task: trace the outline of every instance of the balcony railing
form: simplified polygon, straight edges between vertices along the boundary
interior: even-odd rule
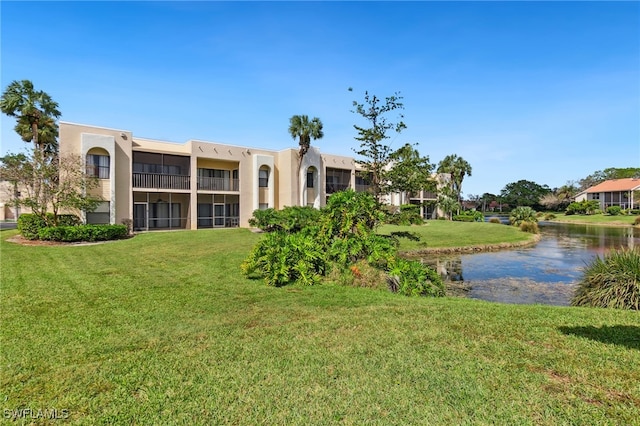
[[[223,191],[239,191],[239,180],[237,179],[222,178],[208,177],[198,177],[198,190]]]
[[[190,176],[146,173],[133,173],[133,188],[146,188],[167,189],[190,190]]]
[[[340,191],[346,190],[350,185],[347,183],[326,183],[326,192],[327,194],[331,194]]]

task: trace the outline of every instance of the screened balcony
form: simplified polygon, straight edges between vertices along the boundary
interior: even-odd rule
[[[325,176],[326,182],[326,194],[331,194],[336,192],[345,190],[350,187],[351,177],[351,171],[346,169],[341,169],[327,168]]]
[[[172,189],[177,190],[190,190],[190,157],[166,154],[139,152],[133,152],[133,170],[132,179],[134,188]]]
[[[239,187],[238,170],[211,169],[203,168],[198,168],[198,190],[213,191],[239,191]]]

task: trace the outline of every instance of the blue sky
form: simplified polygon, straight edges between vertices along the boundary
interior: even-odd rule
[[[404,97],[406,130],[388,140],[394,149],[410,141],[435,164],[450,153],[464,157],[472,166],[474,173],[463,182],[463,194],[498,193],[508,183],[523,179],[555,187],[609,167],[640,167],[640,2],[34,2],[1,2],[1,84],[3,89],[13,80],[29,79],[59,102],[63,120],[132,131],[135,136],[179,142],[195,139],[273,149],[292,147],[297,143],[287,134],[289,116],[299,113],[323,120],[325,137],[312,143],[328,153],[351,155],[356,147],[354,124],[365,125],[352,111],[352,100],[362,101],[365,90],[382,98],[398,91]],[[13,131],[14,121],[2,116],[1,154],[20,151],[25,145]]]

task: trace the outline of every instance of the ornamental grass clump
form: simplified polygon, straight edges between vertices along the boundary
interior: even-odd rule
[[[640,249],[623,249],[611,251],[602,258],[598,256],[585,270],[582,279],[579,283],[574,297],[571,302],[573,306],[582,306],[601,307],[636,310],[640,310]]]

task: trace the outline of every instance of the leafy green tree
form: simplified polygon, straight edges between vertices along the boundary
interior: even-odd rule
[[[607,168],[603,170],[596,171],[590,175],[584,178],[579,181],[580,190],[584,190],[592,186],[594,186],[606,180],[640,177],[640,168],[632,167],[626,168]]]
[[[468,162],[455,154],[453,154],[445,157],[438,165],[437,172],[440,173],[447,173],[451,175],[451,181],[453,190],[456,196],[457,202],[461,203],[462,185],[465,176],[471,176],[472,168]]]
[[[497,201],[498,197],[497,195],[489,193],[483,193],[480,197],[480,201],[482,204],[482,210],[483,212],[487,210],[487,208],[490,208],[491,202],[493,202]]]
[[[353,125],[359,135],[354,138],[361,143],[358,150],[353,151],[362,158],[358,160],[362,165],[371,186],[374,197],[379,201],[380,195],[384,193],[385,172],[390,160],[391,148],[383,142],[389,138],[388,132],[392,131],[399,133],[406,128],[403,120],[403,115],[399,114],[397,123],[392,122],[387,119],[387,115],[396,110],[403,110],[402,96],[397,93],[382,100],[376,96],[365,92],[363,103],[353,101],[353,112],[363,117],[368,123],[367,127]]]
[[[388,191],[401,193],[401,199],[400,204],[405,204],[404,199],[407,193],[415,193],[424,189],[426,190],[435,189],[435,182],[431,176],[434,166],[429,161],[429,157],[422,157],[416,148],[412,145],[408,143],[389,155],[392,166],[385,174],[386,186]]]
[[[20,204],[20,194],[19,185],[22,183],[25,176],[29,177],[33,176],[33,172],[31,169],[31,164],[25,154],[21,153],[17,154],[10,153],[0,158],[0,179],[9,182],[11,185],[11,201],[10,205],[16,208],[16,219],[18,215]]]
[[[540,207],[540,199],[545,195],[551,193],[551,189],[546,185],[540,185],[534,182],[526,180],[521,180],[519,181],[507,184],[501,191],[501,196],[507,204],[514,206],[528,206],[535,209]]]
[[[320,119],[315,116],[311,121],[307,115],[293,115],[290,119],[289,133],[295,141],[296,137],[299,143],[298,160],[296,180],[299,184],[300,171],[304,157],[310,148],[311,144],[311,139],[317,140],[323,138],[323,125]],[[303,203],[301,199],[299,203]]]
[[[10,82],[0,98],[0,110],[5,114],[11,117],[15,117],[17,123],[14,129],[25,142],[32,142],[38,151],[43,154],[47,152],[57,152],[57,141],[58,128],[55,121],[61,114],[58,108],[58,104],[46,93],[42,91],[36,91],[32,82],[28,80]]]

